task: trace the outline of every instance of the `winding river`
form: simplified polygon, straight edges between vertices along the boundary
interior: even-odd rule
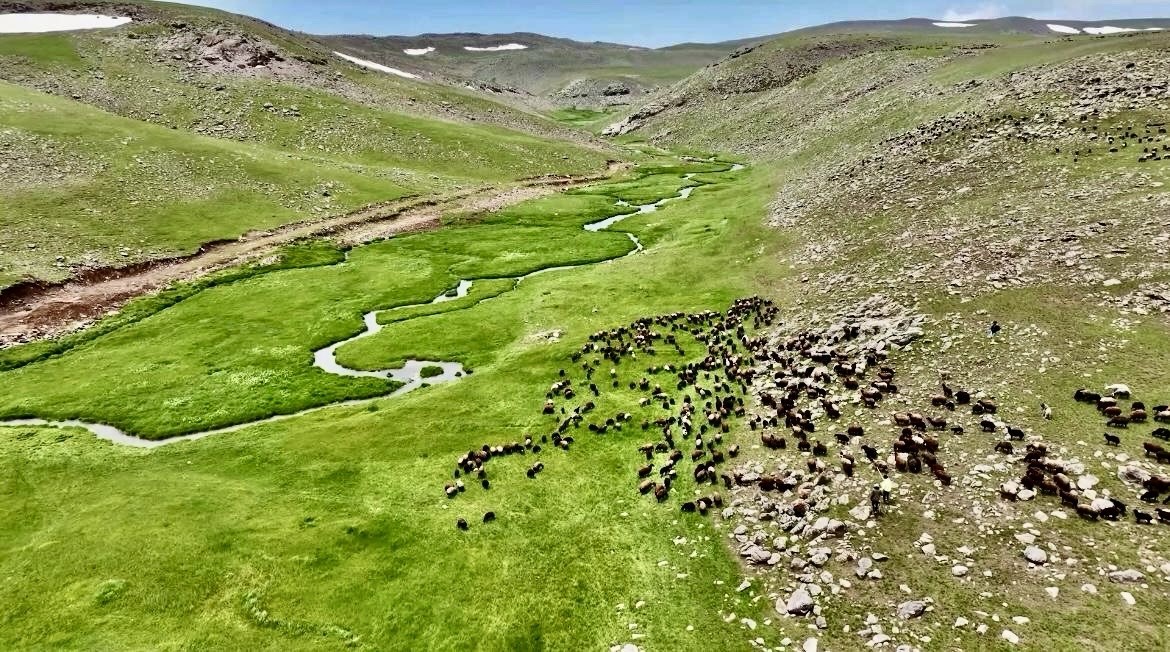
[[[407,393],[424,386],[452,382],[465,375],[462,363],[445,361],[406,360],[401,368],[372,371],[350,369],[336,362],[336,351],[348,343],[375,335],[386,326],[378,321],[379,314],[453,301],[468,296],[474,281],[465,279],[459,281],[456,287],[427,302],[368,312],[362,317],[366,329],[354,336],[313,352],[313,365],[327,373],[350,377],[369,377],[395,380],[403,384],[391,393],[376,397],[337,402],[222,428],[158,440],[145,439],[128,434],[113,426],[74,420],[57,421],[33,418],[0,421],[0,427],[37,427],[82,428],[99,438],[116,444],[145,449],[152,449],[184,441],[192,441],[215,435],[230,433],[254,426],[287,420],[331,408],[360,405]],[[688,186],[680,189],[677,195],[646,204],[636,206],[621,200],[616,205],[634,209],[584,226],[585,230],[591,232],[602,231],[631,216],[655,212],[668,202],[688,199],[697,186]],[[514,277],[513,290],[527,278],[546,273],[589,266],[600,263],[586,263],[541,269],[519,277]],[[634,234],[626,232],[634,247],[626,256],[632,256],[645,250],[642,244]],[[424,379],[422,371],[429,366],[442,371]],[[743,170],[745,166],[735,163],[728,172]],[[485,298],[459,310],[467,309],[494,297]],[[692,173],[682,177],[688,181],[696,175]]]

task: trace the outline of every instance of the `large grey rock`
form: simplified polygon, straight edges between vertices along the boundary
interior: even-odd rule
[[[1123,465],[1118,467],[1117,476],[1119,480],[1134,484],[1141,484],[1150,479],[1151,475],[1149,472],[1134,464]]]
[[[897,612],[898,617],[904,620],[920,617],[926,611],[926,604],[921,601],[908,601],[898,605]]]
[[[806,615],[812,611],[814,604],[811,596],[807,590],[803,588],[799,588],[792,593],[782,607],[780,601],[777,602],[777,611],[791,615],[801,616]]]
[[[1135,583],[1140,582],[1144,579],[1144,575],[1139,571],[1131,569],[1110,572],[1107,577],[1112,581],[1118,583]]]
[[[859,504],[849,510],[849,515],[856,520],[861,521],[865,521],[869,519],[871,515],[870,506],[865,504]]]
[[[1042,549],[1033,545],[1024,549],[1024,557],[1030,562],[1039,565],[1043,564],[1047,562],[1047,553]]]

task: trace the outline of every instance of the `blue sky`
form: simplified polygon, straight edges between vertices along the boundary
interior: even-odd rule
[[[212,6],[259,17],[284,26],[313,33],[350,33],[410,35],[427,32],[472,32],[493,33],[527,31],[588,41],[600,40],[655,47],[688,41],[711,42],[780,32],[800,27],[848,19],[926,17],[956,21],[1012,15],[1052,18],[1095,20],[1105,18],[1170,17],[1170,0],[951,0],[907,0],[899,3],[864,0],[417,0],[198,0],[188,3]]]

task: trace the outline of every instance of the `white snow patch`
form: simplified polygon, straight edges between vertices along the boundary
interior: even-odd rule
[[[1143,32],[1144,31],[1161,31],[1164,29],[1160,27],[1151,27],[1149,28],[1144,28]]]
[[[25,13],[0,14],[0,33],[33,33],[112,28],[133,22],[131,18],[89,14]]]
[[[463,46],[466,51],[480,52],[491,52],[513,50],[521,50],[528,49],[528,46],[516,43],[510,43],[508,44],[484,47]]]
[[[395,75],[409,79],[418,79],[417,75],[384,65],[354,57],[335,51],[335,55],[359,66]]]
[[[950,22],[933,22],[932,24],[935,26],[945,28],[957,28],[972,27],[976,25],[972,23]]]
[[[1101,27],[1086,27],[1082,29],[1086,34],[1100,35],[1115,34],[1122,33],[1135,32],[1139,30],[1132,28],[1126,28],[1111,26],[1103,26]]]
[[[408,55],[413,56],[420,56],[425,55],[436,50],[436,48],[432,46],[424,48],[413,48],[404,49],[403,52]]]
[[[1079,29],[1063,25],[1057,24],[1048,24],[1046,25],[1051,31],[1066,34],[1079,34],[1081,33]]]

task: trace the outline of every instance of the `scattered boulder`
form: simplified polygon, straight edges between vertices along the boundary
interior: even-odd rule
[[[1108,573],[1108,577],[1112,582],[1119,583],[1136,583],[1140,582],[1144,579],[1144,575],[1140,572],[1134,569],[1129,569],[1125,570],[1120,570]]]
[[[1042,565],[1046,563],[1048,559],[1047,554],[1044,550],[1036,546],[1032,545],[1024,549],[1024,557],[1031,563],[1039,565]]]
[[[813,610],[814,604],[811,596],[806,588],[799,588],[792,593],[782,607],[779,600],[776,606],[778,612],[790,615],[801,616],[807,615]]]
[[[920,617],[925,611],[927,606],[925,602],[916,600],[904,602],[897,607],[897,615],[900,619],[907,620]]]

